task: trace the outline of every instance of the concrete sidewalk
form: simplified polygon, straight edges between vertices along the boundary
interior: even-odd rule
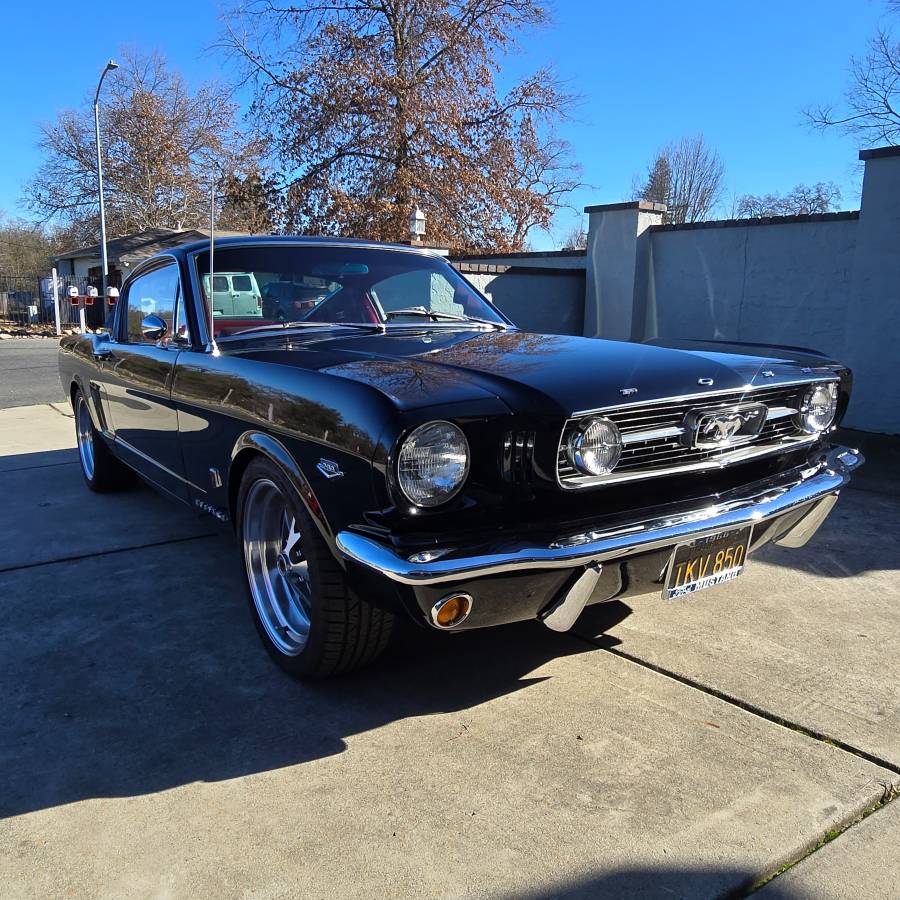
[[[84,896],[447,897],[716,897],[747,890],[887,798],[900,783],[900,689],[897,668],[900,623],[896,539],[900,498],[848,490],[826,530],[802,551],[767,550],[736,582],[681,603],[613,603],[587,610],[574,635],[556,635],[535,624],[453,636],[414,632],[371,670],[313,687],[288,680],[267,660],[250,621],[235,542],[223,528],[145,490],[100,497],[84,489],[73,448],[73,420],[50,406],[0,410],[0,606],[0,688],[7,713],[0,721],[0,877],[4,897]],[[845,850],[843,876],[872,896],[897,895],[894,868],[872,866],[880,842],[897,841],[890,803],[764,888],[767,897],[820,897],[800,876],[824,866],[865,827],[870,851]]]

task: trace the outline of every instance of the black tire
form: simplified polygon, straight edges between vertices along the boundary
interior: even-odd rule
[[[277,465],[262,456],[249,463],[241,482],[237,500],[237,530],[247,578],[248,598],[254,622],[269,655],[284,671],[297,678],[313,681],[353,670],[373,662],[386,648],[394,626],[394,615],[356,595],[288,478]],[[274,523],[279,501],[284,507],[288,540],[278,552],[280,568],[275,573],[266,560],[281,538],[265,539],[273,530],[258,523],[268,515]],[[298,585],[302,586],[291,594],[279,593],[288,605],[275,603],[272,592]],[[293,557],[289,544],[293,535],[299,548]],[[302,575],[293,580],[293,569],[302,569]],[[270,574],[267,578],[260,575],[262,569]],[[300,636],[306,627],[305,643]],[[267,513],[258,512],[262,503]]]
[[[106,493],[124,490],[134,486],[137,480],[135,472],[115,457],[100,434],[94,426],[83,393],[78,388],[73,395],[73,408],[75,419],[76,438],[81,471],[87,485],[93,492]]]

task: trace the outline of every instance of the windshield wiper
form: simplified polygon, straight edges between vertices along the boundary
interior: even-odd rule
[[[503,323],[465,315],[459,315],[426,308],[422,306],[386,311],[385,318],[389,320],[396,317],[408,316],[428,318],[434,321],[450,321],[476,323],[493,327],[502,330],[506,330],[506,325]]]

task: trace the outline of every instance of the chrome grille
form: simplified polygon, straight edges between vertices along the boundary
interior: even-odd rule
[[[571,419],[567,422],[560,440],[557,464],[559,481],[565,487],[577,487],[668,474],[682,470],[712,468],[816,440],[816,436],[805,433],[796,425],[794,413],[809,382],[738,392],[722,393],[608,409],[596,413],[612,420],[620,430],[624,445],[620,461],[613,472],[606,476],[588,476],[577,471],[570,463],[566,450],[566,439],[571,427],[583,418],[589,418],[593,413]],[[684,441],[683,422],[691,410],[718,410],[749,402],[765,404],[768,408],[768,418],[759,434],[742,442],[716,448],[694,448]]]

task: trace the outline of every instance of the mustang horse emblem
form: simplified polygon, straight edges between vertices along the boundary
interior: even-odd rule
[[[725,442],[730,440],[741,428],[745,420],[744,413],[732,413],[730,414],[711,417],[703,422],[698,433],[704,440],[712,440],[718,442]]]
[[[763,404],[753,403],[737,408],[724,409],[716,411],[692,410],[685,418],[685,441],[691,446],[698,448],[718,448],[725,447],[737,442],[750,440],[760,433],[767,417],[767,409]]]

